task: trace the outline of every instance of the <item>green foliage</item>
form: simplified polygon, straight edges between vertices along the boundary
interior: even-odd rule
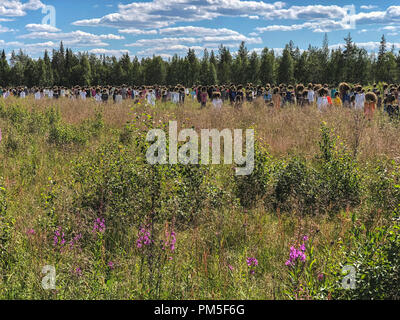
[[[279,208],[283,211],[288,212],[295,210],[301,213],[314,213],[317,207],[319,189],[318,188],[318,174],[314,169],[310,167],[304,159],[298,158],[293,158],[275,173],[275,181],[273,195],[275,202],[274,204],[275,208]]]
[[[23,85],[48,87],[54,85],[70,86],[77,85],[156,85],[173,85],[182,84],[189,87],[200,83],[205,85],[237,83],[244,84],[251,82],[255,85],[270,83],[308,82],[337,84],[342,81],[365,84],[381,81],[395,83],[399,81],[399,54],[388,50],[386,40],[382,38],[379,54],[377,58],[355,44],[350,34],[344,39],[345,47],[330,51],[326,33],[321,47],[310,47],[301,54],[299,48],[291,41],[286,45],[282,55],[276,55],[272,49],[264,48],[261,55],[248,51],[243,41],[238,49],[236,58],[232,56],[228,48],[221,45],[217,57],[213,52],[204,54],[202,60],[197,57],[193,49],[188,49],[186,56],[182,57],[177,54],[167,61],[158,55],[140,59],[124,54],[118,59],[114,56],[98,56],[83,52],[73,53],[71,49],[65,48],[61,42],[59,50],[53,50],[51,59],[46,49],[42,58],[35,60],[28,56],[21,50],[17,54],[12,50],[10,67],[3,49],[0,59],[0,83],[1,87]]]
[[[275,207],[288,212],[294,210],[301,213],[329,213],[333,214],[349,207],[355,207],[360,203],[361,189],[360,190],[361,180],[357,165],[342,146],[339,149],[336,145],[336,139],[332,134],[330,129],[324,124],[322,124],[321,131],[320,152],[315,161],[309,161],[296,157],[289,160],[288,163],[278,167],[274,173],[273,196]]]
[[[267,185],[269,181],[270,175],[269,168],[271,164],[271,160],[269,155],[265,149],[256,142],[255,141],[254,148],[254,169],[250,175],[240,176],[235,176],[235,190],[234,190],[236,197],[240,199],[240,204],[245,208],[252,208],[256,205],[257,201],[261,199],[266,195]]]
[[[14,219],[10,215],[7,210],[7,205],[6,190],[4,186],[4,183],[2,179],[0,179],[0,265],[4,271],[8,268],[9,258],[10,260],[9,253],[9,247],[13,229]]]
[[[321,128],[320,155],[317,160],[317,169],[319,172],[320,185],[319,185],[321,201],[327,212],[337,212],[348,207],[354,207],[359,204],[361,191],[361,180],[358,168],[356,163],[341,144],[340,148],[336,148],[336,139],[324,123]]]
[[[335,274],[336,280],[331,287],[326,288],[326,292],[330,292],[333,299],[379,300],[398,300],[400,296],[400,226],[397,214],[390,225],[380,227],[370,231],[366,231],[363,225],[354,228],[352,236],[355,246],[345,254],[346,259],[339,265]],[[342,267],[347,265],[353,266],[356,271],[356,281],[354,289],[344,289],[341,285],[343,277],[341,273]]]
[[[368,205],[377,211],[380,211],[386,214],[389,214],[395,210],[400,204],[400,167],[393,162],[391,164],[380,161],[372,164],[365,173],[364,184],[366,187],[368,195]]]

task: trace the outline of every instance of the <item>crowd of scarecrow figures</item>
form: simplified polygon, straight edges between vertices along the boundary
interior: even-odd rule
[[[243,102],[252,102],[257,99],[264,102],[266,106],[278,109],[289,104],[301,106],[316,105],[320,111],[331,106],[352,108],[358,110],[363,110],[367,117],[372,117],[376,108],[382,108],[392,117],[399,117],[400,86],[393,84],[389,85],[385,84],[379,87],[375,84],[367,89],[359,85],[351,86],[344,82],[336,86],[309,83],[306,87],[302,84],[292,85],[281,84],[277,85],[255,86],[250,83],[245,86],[237,85],[194,86],[189,88],[180,85],[174,86],[129,86],[123,85],[119,87],[107,86],[99,87],[84,87],[76,86],[72,88],[62,87],[43,88],[37,87],[29,88],[25,87],[5,88],[0,88],[0,96],[5,99],[11,96],[22,98],[32,95],[36,100],[65,98],[82,100],[93,99],[99,103],[112,101],[117,104],[130,98],[135,103],[146,103],[154,106],[157,101],[165,102],[169,101],[176,104],[182,104],[188,99],[198,102],[202,109],[210,101],[214,108],[220,109],[224,103],[229,103],[235,107],[241,107]]]

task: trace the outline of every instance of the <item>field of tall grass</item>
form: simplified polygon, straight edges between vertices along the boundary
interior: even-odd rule
[[[365,120],[362,113],[343,108],[318,112],[315,107],[299,108],[289,105],[276,112],[257,101],[238,110],[226,104],[219,112],[210,107],[200,110],[199,104],[188,101],[185,105],[159,104],[155,107],[125,101],[121,104],[98,104],[89,101],[12,99],[0,100],[0,127],[2,134],[0,147],[0,299],[340,299],[398,299],[400,285],[400,227],[397,208],[400,203],[400,124],[379,110],[372,121]],[[255,169],[250,176],[236,177],[232,165],[149,165],[146,161],[146,133],[152,128],[167,128],[169,119],[177,121],[180,128],[209,129],[255,129]],[[55,289],[43,289],[43,266],[54,266],[56,271]],[[347,275],[341,273],[344,266],[354,266],[356,280],[353,289],[346,289]]]

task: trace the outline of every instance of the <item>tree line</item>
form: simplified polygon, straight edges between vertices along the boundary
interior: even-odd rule
[[[302,51],[291,41],[286,45],[281,55],[277,55],[273,49],[264,48],[260,54],[254,51],[250,52],[243,41],[234,56],[227,47],[221,45],[216,52],[205,49],[202,57],[197,57],[194,50],[189,49],[185,57],[181,57],[176,54],[166,61],[159,56],[143,58],[139,60],[137,56],[132,58],[127,54],[123,54],[118,60],[115,56],[97,55],[86,52],[73,53],[72,49],[65,49],[62,41],[58,50],[53,49],[51,56],[46,49],[42,58],[33,59],[21,50],[16,54],[13,50],[9,61],[4,50],[2,50],[0,60],[0,86],[34,86],[49,87],[54,85],[70,87],[75,85],[86,86],[109,85],[173,85],[180,84],[189,87],[194,85],[235,84],[251,83],[257,85],[288,83],[320,83],[337,84],[343,81],[354,83],[366,84],[380,81],[390,83],[400,82],[400,51],[396,53],[394,46],[388,48],[385,37],[382,36],[378,53],[369,53],[363,48],[358,47],[353,41],[349,33],[342,48],[330,49],[326,33],[321,47],[309,46],[307,50]]]

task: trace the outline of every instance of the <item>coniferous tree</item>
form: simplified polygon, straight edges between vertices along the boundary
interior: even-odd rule
[[[3,49],[1,54],[0,61],[0,86],[4,87],[8,85],[9,85],[10,81],[9,76],[10,78],[10,67],[7,60],[6,55],[4,50]]]
[[[275,58],[274,51],[267,48],[263,48],[261,55],[260,69],[259,73],[259,77],[261,84],[261,85],[265,85],[268,83],[272,84],[275,83]]]
[[[280,60],[278,71],[278,81],[281,83],[292,83],[294,80],[294,64],[293,59],[291,54],[291,50],[289,45],[286,45],[285,49],[283,51],[282,56]]]

